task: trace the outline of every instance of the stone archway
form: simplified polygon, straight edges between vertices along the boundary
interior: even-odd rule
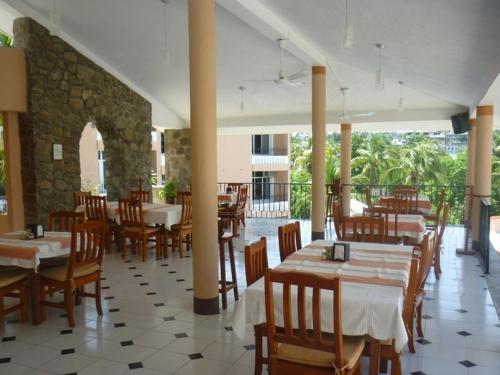
[[[80,171],[79,140],[86,123],[93,122],[101,134],[106,148],[106,178],[108,200],[115,200],[137,186],[137,178],[147,181],[151,168],[151,104],[135,92],[58,37],[51,36],[46,29],[30,18],[15,19],[14,28],[15,44],[25,51],[28,79],[28,112],[21,117],[21,133],[23,189],[26,223],[46,223],[49,211],[73,209],[73,191],[79,191],[81,186]],[[63,161],[52,161],[52,144],[63,144]]]

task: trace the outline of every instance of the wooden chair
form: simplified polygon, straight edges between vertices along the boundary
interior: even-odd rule
[[[384,198],[380,203],[381,206],[389,208],[394,210],[402,214],[408,214],[409,212],[409,208],[408,201],[404,199],[392,197],[390,198]]]
[[[351,217],[344,217],[342,228],[342,240],[345,240],[351,233],[353,242],[366,242],[383,243],[384,239],[385,221],[383,217],[375,218],[360,216],[355,216]]]
[[[183,200],[186,195],[191,197],[191,195],[192,195],[190,191],[178,191],[176,194],[176,204],[181,205]]]
[[[20,321],[25,323],[28,319],[28,279],[29,273],[21,269],[0,269],[0,323],[2,325],[5,315],[18,310],[20,311]],[[20,302],[5,309],[4,304],[4,297],[9,297],[18,298]]]
[[[85,204],[85,197],[91,196],[93,194],[89,191],[90,192],[84,192],[78,191],[80,192],[74,192],[73,195],[74,203],[74,207],[75,211],[79,206],[84,206]]]
[[[120,248],[121,236],[121,227],[117,223],[112,220],[108,219],[107,202],[106,197],[96,196],[91,195],[85,197],[85,216],[88,221],[98,221],[102,222],[105,226],[106,230],[106,239],[105,244],[106,250],[109,254],[111,252],[113,240],[117,243],[119,249]]]
[[[418,209],[418,193],[416,189],[412,187],[413,188],[397,188],[395,191],[395,198],[400,200],[404,202],[403,204],[400,204],[401,208],[405,210],[403,213],[410,214],[419,214],[420,212]]]
[[[233,238],[232,232],[225,232],[224,229],[226,226],[223,220],[219,219],[218,226],[219,260],[221,280],[219,280],[220,287],[219,291],[222,297],[222,303],[223,309],[227,309],[227,293],[231,290],[233,290],[235,300],[239,300],[239,295],[238,291],[237,278],[234,253]],[[225,249],[226,243],[228,246],[228,250],[231,272],[231,281],[227,281],[226,270],[226,262]],[[234,221],[231,225],[235,225]]]
[[[234,193],[239,193],[240,187],[244,184],[240,183],[227,183],[226,189],[227,188],[231,188],[231,191]]]
[[[433,264],[435,277],[438,281],[442,272],[440,264],[440,259],[442,242],[445,230],[447,226],[448,222],[448,218],[449,208],[448,204],[443,205],[443,216],[439,223],[439,224],[436,230],[437,236],[435,243],[435,246],[433,250],[434,254],[433,255]]]
[[[419,337],[423,337],[422,320],[423,302],[423,298],[425,295],[425,284],[431,267],[434,249],[436,245],[437,239],[434,231],[428,231],[424,237],[424,240],[421,249],[417,279],[417,283],[415,299],[415,308],[416,326]],[[413,318],[407,328],[409,339],[408,346],[411,353],[415,353],[415,350],[413,340]]]
[[[424,217],[427,222],[431,222],[431,224],[426,226],[429,228],[434,228],[434,229],[438,227],[441,214],[445,200],[446,195],[446,191],[443,189],[440,194],[440,196],[436,210],[436,211],[430,214],[426,215],[424,215]]]
[[[48,229],[49,231],[70,232],[73,224],[80,224],[84,222],[84,216],[85,216],[83,212],[65,211],[55,211],[49,213],[49,224]]]
[[[40,271],[40,300],[42,320],[45,319],[45,306],[51,306],[66,309],[68,322],[71,327],[75,326],[74,315],[74,303],[73,294],[85,297],[92,297],[96,299],[96,308],[99,315],[103,315],[101,304],[101,267],[105,241],[106,231],[104,223],[100,221],[95,221],[82,224],[76,224],[72,226],[71,245],[71,251],[68,265],[44,269]],[[45,300],[46,294],[59,290],[64,291],[64,303],[59,303]],[[84,291],[84,285],[95,282],[95,293],[89,293]]]
[[[219,210],[218,214],[221,219],[236,220],[237,225],[233,225],[233,236],[238,236],[238,227],[241,222],[245,227],[245,209],[246,203],[248,196],[248,186],[242,184],[239,188],[237,200],[237,203],[228,207],[223,208]]]
[[[245,268],[247,287],[251,285],[256,281],[264,276],[265,272],[268,267],[267,248],[267,242],[266,237],[261,237],[260,240],[244,247],[245,260]],[[255,349],[255,374],[262,374],[262,367],[264,363],[268,364],[268,358],[263,356],[263,337],[267,337],[267,328],[265,323],[254,325]]]
[[[409,322],[413,320],[413,316],[415,307],[415,298],[417,286],[418,258],[413,258],[411,262],[408,286],[407,287],[403,306],[402,319],[408,332]],[[393,338],[381,342],[380,360],[381,372],[386,374],[387,370],[387,362],[391,360],[391,375],[402,375],[401,360],[401,353],[396,351]],[[367,340],[365,350],[365,355],[369,355],[370,351],[370,340]]]
[[[143,203],[151,203],[152,201],[152,193],[151,191],[137,190],[133,190],[135,191],[130,191],[130,196],[131,198],[135,198],[139,200]]]
[[[398,214],[397,210],[385,207],[377,206],[367,207],[363,208],[363,216],[367,216],[373,218],[384,218],[384,238],[383,242],[393,244],[403,244],[405,240],[403,236],[398,236]],[[389,229],[395,233],[389,235]]]
[[[342,329],[341,282],[338,277],[328,278],[313,274],[293,271],[273,270],[267,269],[265,275],[265,289],[266,313],[270,374],[356,374],[361,374],[360,360],[365,344],[363,336],[356,337],[342,336]],[[333,309],[328,317],[333,320],[334,334],[324,333],[321,326],[322,316],[321,301],[329,293],[333,299]],[[273,284],[282,284],[283,290],[282,296],[283,316],[284,325],[282,330],[276,327],[274,293]],[[291,291],[292,287],[297,289],[297,306],[293,314]],[[312,289],[312,303],[306,303],[307,289]],[[297,317],[298,327],[292,327],[292,317]],[[313,327],[308,327],[307,320],[312,315]]]
[[[192,200],[191,195],[184,195],[182,201],[182,205],[181,218],[179,223],[171,226],[170,229],[167,229],[167,233],[168,237],[172,239],[172,253],[177,248],[179,252],[180,257],[183,258],[183,243],[186,243],[186,250],[190,250],[192,233]],[[186,237],[186,240],[183,239]],[[165,256],[167,255],[165,252]]]
[[[336,233],[337,239],[342,240],[341,236],[342,236],[341,228],[342,228],[343,217],[342,205],[341,200],[335,200],[332,205],[332,209],[334,224],[334,228]]]
[[[290,254],[291,254],[302,248],[300,228],[300,222],[296,221],[297,222],[287,224],[283,226],[278,227],[278,234],[280,257],[282,263]]]
[[[133,242],[137,241],[141,244],[142,261],[147,260],[148,250],[148,240],[155,237],[156,259],[160,258],[164,250],[165,244],[164,228],[156,227],[150,227],[145,224],[144,219],[144,215],[141,201],[136,198],[128,198],[126,199],[119,199],[119,209],[120,223],[122,227],[122,234],[123,238],[121,242],[122,246],[122,257],[127,258],[127,250],[126,239],[128,238]]]

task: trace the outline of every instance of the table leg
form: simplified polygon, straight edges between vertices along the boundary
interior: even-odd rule
[[[380,361],[381,345],[379,340],[372,339],[370,342],[370,365],[369,374],[372,375],[379,375]]]
[[[30,275],[30,284],[31,298],[32,320],[33,325],[38,325],[42,322],[40,311],[40,278],[38,273],[33,269]]]

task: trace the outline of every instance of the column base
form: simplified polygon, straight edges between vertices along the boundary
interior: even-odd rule
[[[311,239],[312,241],[316,240],[320,240],[325,238],[324,232],[314,232],[314,230],[311,234]]]
[[[480,241],[474,240],[472,240],[472,249],[478,251],[479,251],[480,243]]]
[[[195,313],[202,315],[212,315],[220,313],[219,304],[219,296],[215,297],[216,298],[205,299],[194,297],[193,305],[193,309]]]

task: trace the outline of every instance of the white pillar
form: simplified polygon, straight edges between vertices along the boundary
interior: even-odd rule
[[[351,165],[352,143],[352,124],[341,124],[341,172],[342,200],[343,212],[344,216],[350,216],[351,187],[349,186],[351,183]]]
[[[467,146],[467,166],[466,185],[469,189],[473,189],[474,183],[475,149],[476,143],[476,127],[477,123],[476,119],[470,119],[471,129],[468,133]],[[468,222],[470,201],[471,201],[470,190],[466,190],[466,194],[465,207],[464,211],[465,213],[465,223],[470,226],[470,222]]]

